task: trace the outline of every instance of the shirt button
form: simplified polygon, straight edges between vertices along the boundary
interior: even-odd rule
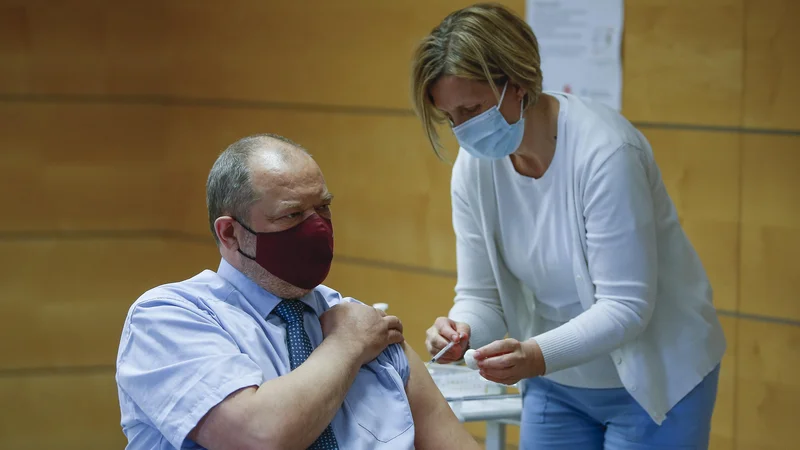
[[[621,357],[617,355],[615,358],[615,362],[617,365],[621,365],[622,363],[622,359]]]
[[[578,281],[582,280],[582,276],[581,275],[577,275],[576,278]]]
[[[631,384],[629,388],[631,392],[635,392],[637,389],[637,388],[636,384]]]

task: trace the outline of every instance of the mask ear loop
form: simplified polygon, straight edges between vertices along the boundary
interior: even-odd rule
[[[499,110],[499,108],[502,104],[507,88],[508,84],[508,80],[504,86],[499,102],[497,106]],[[524,111],[524,98],[520,100],[520,119],[518,120],[522,120]]]
[[[500,99],[497,106],[499,108],[503,102],[504,96],[506,92],[508,84],[508,81],[507,81],[504,86]]]
[[[236,217],[232,217],[235,221],[247,231],[257,237],[259,233],[256,232],[250,228],[237,218]],[[245,257],[253,261],[256,261],[256,257],[248,255],[241,250],[240,246],[236,251]]]

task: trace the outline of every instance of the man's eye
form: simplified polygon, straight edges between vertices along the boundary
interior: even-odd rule
[[[286,215],[285,217],[291,219],[299,217],[303,214],[300,212],[294,212],[296,213],[291,213]]]

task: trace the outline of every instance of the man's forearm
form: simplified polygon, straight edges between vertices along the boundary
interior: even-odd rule
[[[274,428],[270,434],[274,436],[284,436],[288,439],[281,439],[280,448],[308,448],[332,420],[340,407],[359,370],[358,356],[344,346],[324,341],[303,364],[289,374],[263,384],[257,391],[253,400],[258,412],[253,418],[251,425],[255,427],[268,421],[273,422]]]
[[[324,340],[305,362],[288,374],[265,382],[257,388],[251,387],[231,395],[227,400],[216,407],[227,411],[211,411],[192,432],[189,437],[210,450],[239,450],[277,448],[284,449],[304,449],[310,446],[332,420],[342,403],[359,370],[359,355],[346,345],[332,340]]]

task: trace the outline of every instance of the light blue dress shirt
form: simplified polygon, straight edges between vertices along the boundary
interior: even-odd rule
[[[118,355],[116,376],[121,412],[122,429],[129,442],[127,450],[203,449],[188,439],[187,435],[210,409],[238,389],[255,386],[290,372],[286,338],[286,325],[271,311],[280,301],[222,259],[217,272],[207,270],[186,281],[161,286],[144,293],[130,308],[122,333]],[[409,374],[408,361],[400,345],[391,345],[377,358],[361,368],[342,405],[331,422],[340,449],[413,449],[414,427],[405,387]],[[300,300],[310,306],[304,317],[305,329],[315,349],[322,342],[323,336],[318,316],[335,304],[356,300],[341,297],[337,292],[324,286],[320,286]]]

